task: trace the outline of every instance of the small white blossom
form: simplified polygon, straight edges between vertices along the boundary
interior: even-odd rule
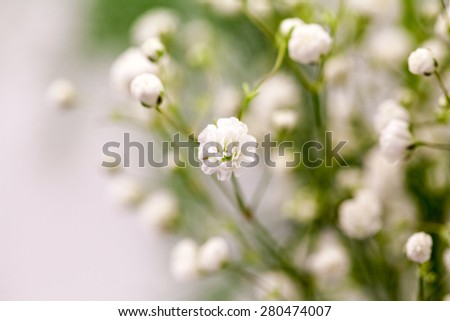
[[[437,63],[435,59],[431,50],[427,48],[418,48],[409,55],[408,59],[408,63],[409,71],[414,74],[418,75],[429,76],[431,75],[436,71]]]
[[[346,81],[353,68],[353,63],[352,59],[347,56],[336,56],[331,58],[326,62],[324,72],[325,78],[329,83],[336,84],[340,84]]]
[[[288,109],[276,109],[272,114],[272,123],[275,129],[291,129],[295,127],[297,123],[298,117],[298,115],[296,111]]]
[[[114,88],[130,97],[130,85],[133,79],[138,76],[145,73],[157,74],[159,70],[158,66],[150,61],[139,48],[129,48],[116,59],[111,68],[110,75],[112,84]]]
[[[286,18],[288,19],[284,19],[280,24],[279,29],[280,34],[284,37],[286,37],[297,27],[304,24],[304,23],[301,19],[297,18]]]
[[[77,97],[76,89],[72,82],[66,79],[61,78],[52,82],[49,86],[46,93],[48,102],[52,105],[57,107],[64,108],[69,108],[73,107],[76,103]]]
[[[172,250],[170,260],[170,271],[175,280],[184,282],[193,280],[198,277],[197,260],[198,250],[198,246],[196,242],[190,239],[184,239],[179,241]]]
[[[433,243],[431,236],[426,233],[422,232],[418,232],[409,237],[407,241],[405,249],[408,259],[414,262],[419,263],[423,263],[429,261],[431,256]]]
[[[246,125],[234,117],[229,118],[219,118],[216,125],[210,124],[199,135],[198,140],[200,144],[199,148],[198,157],[202,162],[201,169],[205,174],[210,175],[217,173],[218,179],[222,181],[230,179],[233,172],[236,177],[242,176],[244,167],[254,161],[254,157],[250,155],[256,152],[256,139],[252,136],[248,134],[248,129]],[[245,148],[247,155],[242,152],[242,148]]]
[[[345,234],[352,238],[359,239],[364,239],[373,236],[381,229],[382,225],[381,215],[382,213],[381,205],[379,200],[374,193],[369,190],[362,190],[357,193],[355,198],[343,202],[339,208],[339,225]]]
[[[230,247],[228,243],[224,238],[220,237],[215,237],[208,240],[205,244],[200,247],[198,254],[198,267],[200,271],[211,273],[219,270],[230,261],[231,253]]]
[[[449,248],[444,251],[444,264],[446,268],[448,273],[450,274],[450,248]]]
[[[307,269],[313,274],[320,284],[324,284],[335,283],[343,279],[347,275],[349,268],[349,262],[348,257],[344,249],[340,246],[333,244],[326,245],[322,245],[319,250],[307,258]]]
[[[388,161],[394,164],[401,162],[405,158],[407,151],[408,147],[413,144],[413,139],[409,129],[409,124],[403,120],[397,119],[393,119],[382,131],[380,137],[380,146],[381,152]]]
[[[397,119],[402,120],[408,123],[410,118],[408,111],[396,101],[391,99],[387,100],[380,104],[377,113],[375,117],[375,126],[378,132],[381,132],[393,119]]]
[[[309,64],[318,63],[321,57],[329,52],[332,44],[332,40],[328,32],[322,27],[316,24],[305,24],[298,26],[293,30],[288,46],[290,59],[302,64]]]
[[[153,62],[157,62],[165,53],[165,47],[159,38],[153,37],[155,38],[149,38],[141,45],[141,49],[143,53],[147,58]]]
[[[179,22],[178,18],[174,12],[168,9],[153,9],[146,12],[136,20],[132,27],[132,37],[135,44],[140,45],[150,38],[165,36],[171,34],[173,34],[176,30]]]
[[[158,77],[153,74],[147,74],[142,74],[133,79],[130,86],[130,90],[132,95],[136,100],[140,102],[146,107],[155,107],[161,105],[164,94],[164,87],[161,81]]]
[[[113,201],[121,205],[128,206],[132,206],[136,205],[141,201],[144,196],[144,189],[142,185],[137,181],[128,177],[119,177],[112,180],[109,190],[109,194]]]
[[[298,299],[298,295],[293,283],[284,273],[278,272],[272,271],[274,272],[267,272],[259,276],[258,280],[258,284],[256,290],[256,295],[258,299],[265,300],[293,300]]]
[[[164,190],[159,191],[155,192],[146,199],[140,206],[139,210],[139,214],[144,224],[151,227],[156,229],[163,230],[170,228],[176,220],[178,213],[178,204],[176,199],[173,194],[169,192]]]

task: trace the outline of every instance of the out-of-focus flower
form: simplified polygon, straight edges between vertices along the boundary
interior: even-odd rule
[[[219,1],[213,0],[207,1],[207,3],[210,4],[212,9],[216,12],[223,15],[228,16],[232,16],[238,14],[242,9],[242,0],[223,0]]]
[[[141,201],[144,196],[144,189],[142,185],[137,181],[128,177],[122,176],[116,178],[111,181],[111,185],[109,191],[110,196],[113,200],[121,205],[130,206],[135,206]]]
[[[440,14],[436,21],[435,28],[435,32],[438,36],[447,41],[450,40],[450,28],[449,24],[450,18],[450,9],[449,7],[446,11]]]
[[[252,1],[247,1],[248,10],[252,15],[260,17],[265,17],[269,15],[272,11],[272,7],[271,2],[270,0],[250,0]]]
[[[329,285],[329,283],[335,283],[343,279],[347,275],[349,268],[349,259],[344,249],[340,246],[336,244],[327,244],[320,247],[318,251],[309,256],[306,263],[308,269],[315,277],[319,283]]]
[[[410,236],[407,241],[405,248],[408,259],[414,262],[419,263],[423,263],[429,261],[431,256],[432,251],[433,241],[430,235],[421,231]]]
[[[448,273],[450,274],[450,248],[449,248],[444,251],[444,263]]]
[[[298,115],[296,111],[288,109],[276,109],[272,114],[272,123],[275,129],[290,129],[294,128],[296,124],[298,119]]]
[[[135,44],[140,45],[150,38],[165,36],[171,34],[172,34],[176,31],[179,21],[177,15],[172,11],[168,9],[152,9],[146,12],[136,20],[132,27],[132,38]]]
[[[304,24],[304,23],[301,19],[297,18],[289,18],[285,19],[281,22],[279,27],[279,31],[282,36],[286,37],[297,27]]]
[[[328,59],[325,65],[325,71],[324,69],[325,78],[329,83],[334,84],[342,84],[348,77],[351,72],[353,67],[353,63],[352,59],[347,56],[335,56]]]
[[[233,173],[237,177],[242,176],[245,164],[248,166],[255,158],[250,155],[256,152],[256,140],[253,136],[249,135],[247,125],[240,121],[234,117],[229,118],[219,118],[216,125],[210,124],[199,135],[198,140],[200,144],[199,148],[198,157],[202,162],[201,169],[205,174],[210,175],[217,173],[218,179],[222,181],[230,179]],[[243,147],[245,150],[243,153]]]
[[[398,119],[407,122],[409,122],[410,117],[408,111],[395,100],[390,99],[381,103],[378,109],[378,111],[375,117],[375,126],[377,131],[380,132],[394,119]]]
[[[158,77],[153,74],[145,73],[147,74],[142,74],[133,79],[130,86],[130,90],[133,97],[143,105],[150,108],[159,106],[162,102],[164,94],[164,87],[161,81]]]
[[[412,43],[410,35],[405,30],[398,27],[385,27],[381,29],[378,28],[372,32],[371,36],[368,38],[367,47],[369,51],[369,54],[376,62],[386,64],[393,66],[403,63],[406,59],[412,48]]]
[[[177,199],[169,191],[161,190],[150,195],[140,206],[139,210],[139,214],[144,224],[149,226],[152,228],[156,228],[160,230],[164,230],[170,228],[174,223],[177,217],[178,213],[178,206]]]
[[[198,277],[197,259],[198,251],[198,246],[196,242],[191,239],[183,239],[176,244],[172,250],[170,260],[170,271],[175,280],[184,282],[193,280]]]
[[[394,164],[401,162],[405,158],[407,151],[408,147],[413,144],[413,139],[409,129],[409,124],[403,120],[397,119],[393,119],[382,131],[380,137],[380,146],[382,154],[386,157],[387,160]]]
[[[272,271],[274,272],[267,272],[260,275],[258,279],[258,285],[256,289],[256,295],[258,299],[267,300],[293,300],[298,299],[298,295],[293,283],[284,273],[278,272]]]
[[[428,48],[432,52],[434,57],[438,63],[443,63],[446,57],[448,52],[448,48],[446,44],[442,41],[438,39],[430,39],[422,44],[423,49],[424,48]]]
[[[339,208],[339,225],[346,235],[352,238],[359,239],[364,239],[375,235],[382,227],[382,222],[381,217],[382,211],[380,202],[377,196],[371,191],[366,189],[358,192],[355,198],[343,202]]]
[[[397,0],[363,0],[365,1],[357,0],[346,0],[347,6],[353,11],[359,14],[370,17],[375,18],[378,20],[395,20],[399,15],[401,11],[401,1]]]
[[[317,24],[305,24],[298,26],[293,30],[288,46],[290,58],[298,63],[309,64],[318,63],[323,55],[327,54],[331,48],[332,43],[332,39],[327,31],[321,26]]]
[[[450,294],[448,294],[443,297],[443,301],[450,301]]]
[[[77,99],[77,94],[76,89],[73,83],[66,79],[61,78],[53,81],[49,86],[46,93],[47,99],[50,104],[56,107],[65,108],[70,108],[75,106]]]
[[[231,256],[231,252],[230,247],[228,243],[224,238],[220,237],[213,237],[200,247],[198,254],[198,267],[200,271],[211,273],[219,270],[225,266],[229,261]]]
[[[149,38],[141,45],[141,49],[143,53],[147,58],[153,62],[158,62],[160,58],[164,55],[166,50],[165,47],[159,38],[153,37],[155,38]]]
[[[414,74],[419,75],[428,76],[432,75],[435,70],[437,66],[437,62],[435,59],[431,50],[427,48],[418,48],[409,55],[408,59],[408,63],[409,71]]]
[[[310,191],[306,190],[302,190],[297,192],[293,198],[283,204],[282,209],[283,214],[288,218],[301,223],[305,223],[309,222],[316,217],[318,204],[316,195]]]
[[[157,74],[159,70],[158,66],[150,61],[139,48],[129,48],[116,59],[111,68],[110,74],[112,85],[113,83],[114,88],[127,95],[131,95],[130,89],[130,85],[133,79],[138,76],[145,73]]]

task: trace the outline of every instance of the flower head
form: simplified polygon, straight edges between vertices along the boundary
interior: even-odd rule
[[[381,152],[389,162],[396,164],[404,159],[408,148],[413,142],[412,136],[410,132],[408,123],[403,120],[398,119],[394,119],[382,130],[380,138],[380,144]]]
[[[409,55],[408,59],[408,63],[409,71],[414,74],[419,75],[428,76],[432,75],[435,71],[437,66],[437,62],[434,57],[433,53],[430,49],[426,48],[418,48]]]
[[[430,259],[432,250],[433,241],[430,235],[424,232],[420,232],[414,234],[408,238],[405,249],[406,249],[406,254],[409,259],[414,262],[418,263],[422,263],[426,262]]]
[[[229,118],[219,118],[216,125],[210,124],[201,132],[198,138],[200,144],[199,149],[198,156],[202,163],[201,168],[204,173],[210,175],[216,173],[219,180],[223,181],[231,178],[232,173],[237,177],[241,175],[244,167],[254,161],[254,156],[252,156],[256,151],[256,139],[252,136],[248,134],[248,129],[246,125],[234,117]]]
[[[162,230],[169,228],[172,226],[177,217],[178,211],[178,207],[177,200],[170,192],[163,190],[154,193],[145,200],[144,200],[139,209],[139,213],[144,223],[149,226]]]
[[[164,87],[160,79],[156,76],[152,74],[146,73],[140,75],[133,79],[130,86],[130,90],[133,97],[140,102],[146,107],[154,107],[158,106],[162,103],[162,99],[164,95]]]
[[[225,239],[221,237],[213,237],[200,247],[198,254],[198,267],[200,271],[209,272],[209,273],[219,271],[230,259],[231,254],[229,245]]]
[[[170,271],[172,275],[176,280],[181,281],[189,281],[197,278],[198,274],[197,263],[198,247],[197,243],[191,239],[183,239],[175,245],[176,246],[172,249],[170,261]]]
[[[355,198],[343,202],[339,209],[339,224],[341,228],[349,237],[357,239],[364,239],[374,235],[382,228],[381,214],[382,214],[380,201],[375,195],[374,193],[369,190],[360,190]]]
[[[149,38],[141,45],[141,49],[143,53],[150,61],[155,62],[156,62],[164,55],[165,51],[165,47],[159,38],[153,37],[154,38]]]
[[[332,43],[332,39],[329,34],[324,28],[317,24],[303,24],[296,27],[293,31],[288,44],[289,54],[292,60],[302,64],[309,64],[318,63],[321,57],[330,51]]]
[[[391,99],[385,101],[379,106],[378,111],[375,118],[375,125],[376,129],[380,132],[394,119],[398,119],[407,122],[409,121],[409,114],[406,109],[402,106],[396,101]]]

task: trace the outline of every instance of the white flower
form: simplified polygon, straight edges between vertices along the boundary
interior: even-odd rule
[[[385,27],[381,28],[375,28],[368,39],[366,46],[368,48],[370,56],[377,62],[387,64],[391,66],[395,66],[405,61],[412,48],[412,43],[410,35],[404,29],[396,27]]]
[[[318,63],[323,55],[327,54],[331,48],[332,40],[329,34],[320,25],[314,24],[302,24],[304,25],[297,26],[292,33],[288,46],[289,54],[290,58],[298,63],[307,64]]]
[[[409,55],[408,59],[408,63],[409,71],[414,74],[418,75],[429,76],[431,75],[436,71],[437,63],[435,59],[431,50],[427,48],[418,48]]]
[[[165,53],[165,47],[159,38],[153,37],[155,38],[149,38],[141,45],[141,49],[143,53],[147,58],[153,62],[157,62]]]
[[[411,134],[409,130],[409,124],[403,120],[397,119],[393,119],[382,131],[380,137],[380,146],[381,152],[388,161],[394,164],[401,162],[405,158],[408,147],[413,144],[413,139]]]
[[[375,117],[375,126],[378,132],[381,132],[393,119],[397,119],[402,120],[408,123],[410,118],[408,111],[396,101],[391,99],[387,100],[380,104],[377,113]]]
[[[297,27],[304,24],[304,23],[301,19],[297,18],[286,18],[288,19],[284,19],[280,24],[279,29],[280,34],[284,37],[286,37]]]
[[[158,77],[153,74],[145,73],[147,74],[142,74],[133,79],[130,86],[130,90],[132,95],[136,100],[140,102],[146,107],[155,107],[161,105],[164,94],[164,87],[161,81]]]
[[[232,173],[237,177],[241,176],[244,168],[254,161],[252,154],[256,153],[256,140],[253,136],[249,135],[247,126],[235,117],[218,119],[217,125],[208,125],[200,134],[198,138],[200,144],[199,149],[198,156],[202,163],[201,168],[205,174],[210,175],[216,173],[219,180],[223,181],[231,178]],[[242,148],[245,149],[243,154]]]
[[[113,87],[126,95],[131,95],[130,90],[130,85],[133,79],[139,75],[146,73],[157,74],[159,70],[158,66],[150,61],[139,48],[129,48],[116,59],[111,68],[110,74]]]
[[[213,10],[220,14],[227,16],[232,16],[237,14],[238,13],[242,10],[242,0],[223,0],[219,1],[213,0],[212,1],[208,1],[208,2],[211,6]]]
[[[128,177],[119,177],[112,180],[109,190],[109,194],[114,201],[121,205],[129,206],[133,206],[140,202],[144,195],[144,189],[142,185],[137,181]]]
[[[326,285],[340,281],[345,277],[349,269],[349,261],[345,250],[340,246],[333,244],[326,245],[322,245],[319,250],[307,258],[307,268],[315,277],[320,284]]]
[[[408,259],[414,262],[419,263],[423,263],[429,261],[431,255],[433,243],[431,236],[423,232],[418,232],[409,237],[407,241],[405,249]]]
[[[75,87],[69,80],[60,78],[53,81],[49,86],[46,94],[48,102],[52,105],[56,107],[66,108],[70,108],[74,106],[76,102],[77,95]]]
[[[448,273],[450,274],[450,248],[449,248],[444,251],[444,264],[446,268]]]
[[[435,33],[440,37],[443,39],[448,41],[450,38],[450,28],[449,24],[450,12],[450,8],[448,8],[445,13],[441,13],[437,19],[436,21],[435,28]]]
[[[190,281],[195,279],[198,277],[197,260],[198,250],[198,246],[196,242],[190,239],[183,239],[175,245],[176,246],[172,249],[170,261],[170,271],[173,277],[178,281]]]
[[[198,254],[198,267],[200,271],[211,273],[220,270],[224,265],[228,263],[230,259],[231,253],[230,247],[228,243],[224,238],[220,237],[215,237],[208,240],[205,244],[200,247]]]
[[[345,234],[352,238],[359,239],[364,239],[373,236],[381,229],[382,225],[381,214],[382,214],[381,205],[379,200],[371,190],[362,190],[357,193],[355,198],[343,202],[339,208],[339,225]]]
[[[274,126],[275,129],[290,129],[294,128],[296,124],[298,119],[298,115],[296,111],[288,109],[276,109],[272,114],[272,122]]]
[[[170,228],[173,224],[177,217],[178,213],[178,204],[176,199],[173,194],[169,192],[164,190],[159,191],[155,192],[146,199],[141,205],[139,209],[139,214],[141,218],[145,225],[162,230]]]
[[[258,299],[267,300],[294,300],[298,298],[298,295],[293,283],[284,273],[278,272],[272,271],[274,272],[267,272],[259,276],[256,291],[256,295]]]
[[[176,31],[178,24],[178,18],[174,12],[168,9],[153,9],[148,11],[138,18],[132,27],[132,37],[135,44],[140,45],[150,38],[165,36],[173,33]]]
[[[352,71],[353,67],[353,60],[347,56],[336,56],[331,58],[326,62],[324,71],[325,79],[329,82],[333,84],[339,84],[344,82],[347,80],[348,76]]]

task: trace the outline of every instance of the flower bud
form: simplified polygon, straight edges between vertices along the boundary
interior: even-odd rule
[[[76,102],[76,91],[75,87],[69,80],[63,79],[57,79],[51,83],[47,90],[47,99],[49,103],[57,107],[66,108],[70,108],[74,106]]]
[[[406,254],[409,260],[418,263],[423,263],[429,261],[431,256],[433,241],[430,235],[423,232],[412,234],[407,241],[405,249],[406,249]]]
[[[288,19],[284,19],[280,24],[279,29],[280,34],[284,37],[285,37],[289,36],[294,29],[299,26],[304,24],[304,23],[301,19],[297,18],[286,18]]]
[[[134,98],[142,103],[146,107],[150,108],[159,106],[162,102],[164,94],[164,87],[160,79],[156,76],[152,74],[146,73],[138,76],[131,82],[130,89],[131,93]]]
[[[198,246],[196,242],[190,239],[185,239],[178,242],[172,250],[170,261],[170,271],[173,277],[178,281],[189,281],[198,278],[197,262]]]
[[[171,228],[176,219],[178,212],[178,206],[176,198],[168,191],[157,191],[145,200],[140,207],[139,213],[144,223],[152,228],[156,228],[160,230],[165,230]]]
[[[158,62],[161,57],[165,54],[165,47],[162,43],[159,38],[149,38],[141,45],[141,49],[143,53],[150,61],[154,62]]]
[[[304,24],[296,27],[293,31],[288,45],[289,55],[292,60],[302,64],[309,64],[318,63],[321,57],[329,52],[332,44],[332,40],[329,34],[319,24]]]
[[[409,125],[406,121],[398,119],[393,119],[382,131],[380,137],[380,143],[381,151],[384,157],[390,162],[394,164],[401,162],[405,158],[408,147],[413,144],[413,139],[411,134],[409,130]]]
[[[208,240],[205,244],[200,247],[198,254],[198,266],[200,271],[207,272],[215,272],[221,269],[225,264],[229,262],[231,254],[230,247],[226,240],[221,237],[215,237]]]
[[[409,55],[408,59],[408,63],[409,71],[414,74],[419,75],[428,76],[432,75],[435,71],[437,67],[437,62],[435,59],[431,50],[427,48],[419,48],[414,51]]]

